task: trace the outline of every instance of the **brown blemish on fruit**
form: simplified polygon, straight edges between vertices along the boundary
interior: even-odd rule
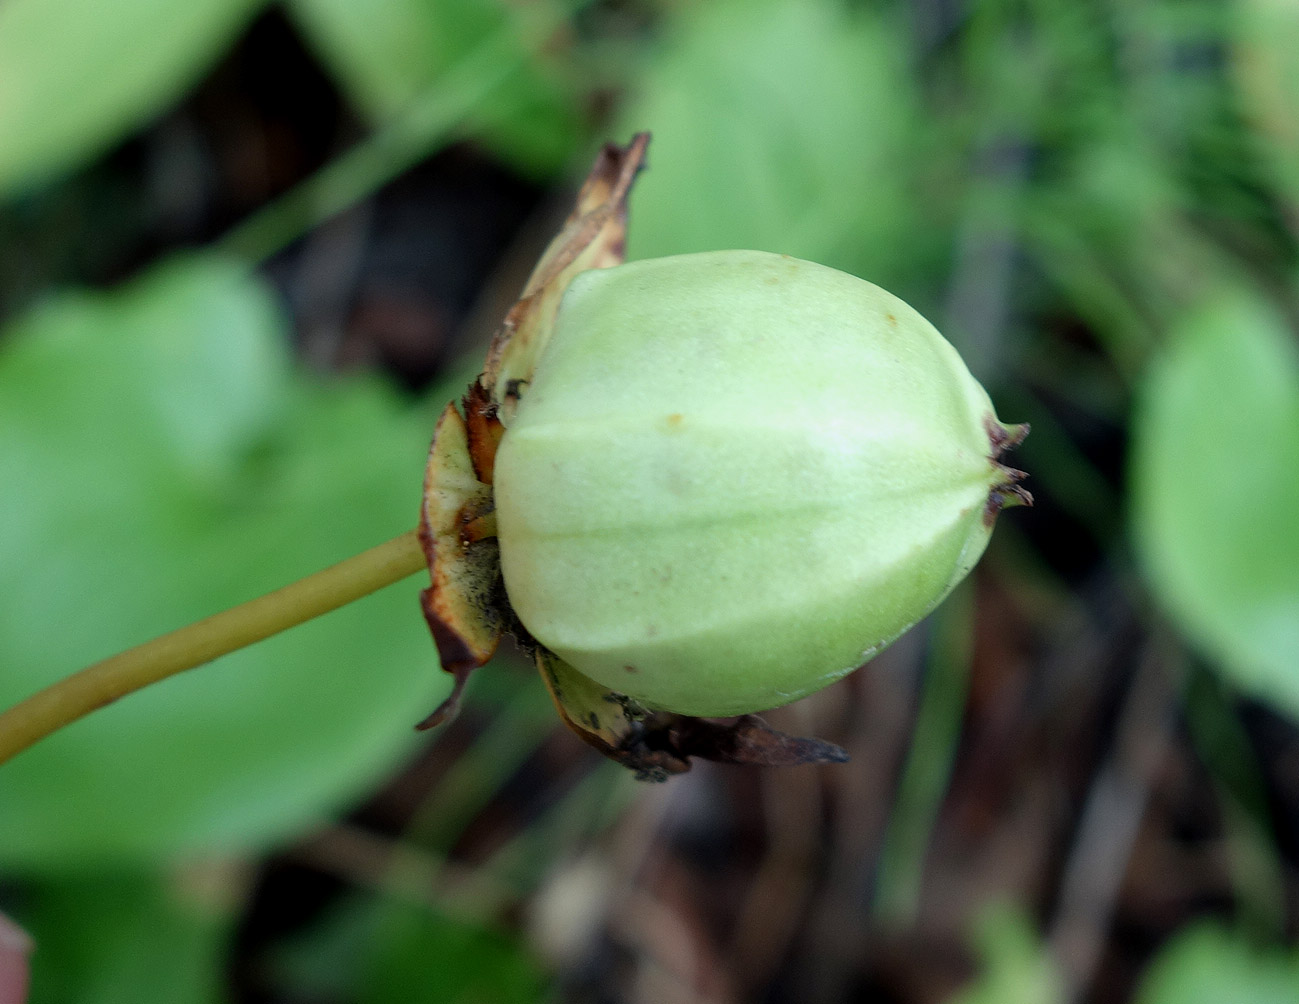
[[[892,312],[886,313],[886,319],[890,327],[897,327],[898,322],[896,316]]]
[[[637,674],[639,671],[635,666],[628,664],[623,666],[623,670],[630,674]]]
[[[679,430],[683,423],[683,415],[679,413],[672,413],[667,416],[666,421],[666,425],[670,431],[675,431]]]

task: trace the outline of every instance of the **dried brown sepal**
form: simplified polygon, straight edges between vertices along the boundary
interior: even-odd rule
[[[560,234],[551,242],[492,342],[482,376],[469,389],[463,401],[465,418],[450,404],[438,422],[426,467],[419,533],[430,568],[431,586],[421,593],[421,605],[445,669],[457,679],[450,697],[417,727],[430,728],[455,716],[467,677],[494,654],[509,615],[501,577],[491,488],[496,451],[503,434],[502,411],[508,412],[529,379],[547,339],[562,295],[571,279],[581,271],[620,264],[625,256],[626,202],[633,179],[643,163],[649,135],[641,133],[625,148],[609,144],[602,149]]]
[[[1002,509],[1019,506],[1031,506],[1035,503],[1032,494],[1018,483],[1029,477],[1026,472],[1007,466],[999,462],[1005,454],[1019,446],[1029,434],[1030,428],[1028,423],[1004,426],[991,414],[984,416],[984,428],[988,436],[990,452],[989,461],[1004,479],[993,486],[990,491],[983,510],[983,524],[987,527],[992,527]]]
[[[602,687],[550,652],[540,647],[535,651],[538,668],[563,721],[573,732],[604,755],[635,771],[640,780],[661,781],[691,769],[691,756],[728,763],[764,766],[785,766],[846,761],[849,756],[839,747],[816,739],[792,737],[771,728],[760,718],[750,714],[728,723],[663,712],[649,712],[625,696]]]
[[[416,731],[426,731],[441,725],[454,719],[459,713],[463,691],[468,678],[476,667],[471,667],[451,671],[455,679],[452,691],[428,716],[415,725]]]
[[[990,452],[990,459],[994,461],[1000,460],[1005,453],[1018,447],[1025,439],[1030,431],[1030,425],[1026,423],[1003,425],[991,414],[986,414],[983,419],[984,428],[989,440]]]
[[[791,736],[771,728],[757,715],[746,715],[726,724],[705,719],[677,716],[670,731],[673,748],[683,756],[696,756],[720,762],[766,766],[789,766],[817,763],[839,763],[848,761],[849,756],[842,748],[819,739]]]
[[[534,652],[536,665],[561,718],[572,731],[607,757],[626,763],[622,752],[640,730],[640,721],[649,714],[629,698],[600,686],[550,651],[538,646]],[[683,764],[667,772],[678,773],[688,769],[688,764]]]
[[[1017,483],[1028,476],[1025,472],[997,465],[1007,479],[992,488],[985,503],[983,514],[983,524],[987,527],[993,526],[999,513],[1004,509],[1022,506],[1032,507],[1034,503],[1034,495]]]
[[[491,401],[499,407],[502,419],[507,425],[522,387],[531,379],[537,361],[549,337],[561,298],[572,278],[582,271],[621,264],[625,257],[627,199],[635,176],[643,165],[649,134],[639,132],[625,148],[606,143],[598,156],[562,231],[551,242],[528,281],[520,299],[511,310],[493,340],[480,382]]]
[[[498,407],[480,382],[475,381],[469,388],[462,401],[464,407],[470,457],[476,477],[482,483],[490,486],[493,482],[495,456],[505,430],[498,416]]]
[[[492,526],[493,502],[491,487],[479,480],[473,463],[468,427],[453,404],[448,404],[437,424],[426,467],[419,528],[421,542],[429,563],[431,586],[420,593],[422,609],[436,643],[443,668],[457,678],[451,697],[417,727],[430,728],[454,716],[467,676],[495,653],[504,628],[498,542],[483,528]]]

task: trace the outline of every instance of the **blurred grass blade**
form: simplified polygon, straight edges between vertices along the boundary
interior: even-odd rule
[[[920,910],[926,860],[959,747],[970,680],[976,611],[974,582],[968,580],[960,584],[932,616],[930,644],[915,725],[881,853],[877,884],[872,909],[875,916],[899,929],[914,925]]]
[[[575,101],[539,56],[562,19],[562,6],[552,3],[513,4],[495,0],[371,0],[363,5],[351,0],[289,0],[288,9],[302,29],[306,39],[356,107],[376,125],[389,121],[468,53],[499,34],[514,41],[506,61],[523,63],[523,70],[480,102],[468,127],[520,166],[535,171],[553,170],[563,164],[578,137]]]
[[[1132,470],[1134,533],[1155,593],[1189,637],[1218,662],[1239,686],[1297,718],[1299,712],[1299,539],[1299,360],[1291,331],[1263,299],[1242,289],[1208,298],[1174,330],[1175,337],[1148,371],[1134,427],[1135,447]]]
[[[490,102],[492,95],[525,71],[527,59],[519,53],[519,40],[509,28],[502,28],[462,55],[369,136],[340,155],[274,201],[261,208],[225,234],[216,245],[217,251],[252,261],[262,261],[314,227],[358,202],[448,142],[453,132],[466,127],[479,108]],[[543,36],[541,24],[533,27]],[[546,22],[553,29],[557,21]]]
[[[1291,228],[1299,234],[1299,116],[1295,113],[1299,105],[1299,5],[1290,0],[1242,0],[1234,6],[1238,15],[1234,64],[1245,112],[1262,139],[1261,149],[1269,158],[1283,197],[1288,204]]]
[[[7,0],[0,4],[0,200],[93,157],[172,102],[218,56],[263,0],[111,0]]]

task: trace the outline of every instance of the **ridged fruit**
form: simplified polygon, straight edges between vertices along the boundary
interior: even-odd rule
[[[816,264],[761,252],[733,250],[642,261],[578,274],[564,296],[551,336],[508,424],[495,461],[494,487],[500,557],[509,604],[531,637],[594,681],[656,709],[697,716],[733,715],[779,706],[820,688],[858,667],[928,613],[968,573],[985,549],[999,508],[1029,500],[999,458],[1027,429],[998,422],[988,396],[937,330],[904,302],[869,282]]]

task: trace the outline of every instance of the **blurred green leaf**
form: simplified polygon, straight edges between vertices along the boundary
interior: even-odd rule
[[[1270,159],[1284,196],[1290,204],[1292,225],[1299,230],[1299,119],[1294,112],[1299,100],[1299,6],[1289,0],[1241,0],[1232,7],[1237,14],[1234,62],[1245,112],[1263,139],[1262,150]]]
[[[1136,539],[1154,590],[1187,634],[1215,658],[1239,685],[1294,715],[1299,715],[1299,675],[1294,660],[1299,647],[1299,364],[1291,331],[1262,298],[1242,290],[1209,298],[1183,321],[1148,371],[1134,424],[1133,517]]]
[[[165,266],[110,294],[67,294],[11,327],[0,341],[0,549],[0,702],[7,704],[91,661],[285,583],[411,528],[416,517],[431,415],[402,405],[374,380],[320,382],[288,369],[283,322],[269,289],[245,270],[218,260],[201,258]],[[119,702],[57,734],[0,769],[0,862],[19,869],[47,869],[104,861],[133,861],[210,848],[245,848],[274,840],[357,795],[413,743],[412,726],[446,687],[421,620],[414,582],[379,593],[321,619]]]
[[[178,4],[168,0],[7,0],[0,4],[0,199],[96,154],[172,102],[225,47],[233,35],[261,4],[261,0],[191,0]]]
[[[363,1004],[402,1004],[418,1000],[436,1000],[454,1004],[529,1002],[537,1000],[546,985],[539,967],[516,938],[480,926],[441,916],[425,906],[389,902],[381,915],[382,931],[370,944],[359,1001]]]
[[[1068,299],[1068,308],[1086,322],[1114,361],[1126,373],[1137,374],[1150,352],[1154,329],[1150,317],[1164,317],[1181,310],[1201,294],[1205,274],[1226,278],[1239,271],[1239,265],[1218,251],[1196,228],[1188,224],[1184,214],[1188,199],[1170,164],[1132,123],[1124,123],[1120,129],[1090,136],[1050,181],[1031,187],[1021,208],[1026,242],[1039,264]]]
[[[982,965],[981,975],[972,983],[949,999],[948,1004],[1052,1004],[1065,998],[1060,977],[1031,920],[1020,909],[999,904],[987,910],[978,922],[977,939]]]
[[[275,965],[280,981],[298,995],[345,998],[363,1004],[406,1004],[413,1001],[436,1001],[442,1004],[525,1004],[541,999],[547,979],[536,960],[517,937],[466,919],[446,915],[431,906],[382,896],[354,897],[337,909],[331,917],[282,951]]]
[[[1215,924],[1202,924],[1183,931],[1162,949],[1149,968],[1134,1000],[1139,1004],[1220,1004],[1227,1001],[1246,1001],[1250,1004],[1292,1004],[1299,999],[1299,953],[1256,949]]]
[[[468,127],[524,169],[542,172],[552,170],[564,162],[576,141],[577,120],[575,102],[555,71],[535,55],[545,40],[544,27],[537,31],[533,24],[556,10],[554,3],[519,5],[495,0],[292,0],[288,6],[310,43],[360,110],[377,124],[392,118],[468,54],[500,33],[513,36],[517,43],[514,58],[526,67],[499,86],[477,111]]]
[[[919,912],[925,867],[943,798],[947,793],[957,755],[969,691],[974,625],[974,585],[962,582],[933,615],[915,725],[882,846],[872,912],[899,929],[914,925]]]
[[[915,195],[906,187],[917,171],[910,139],[919,119],[912,82],[905,70],[906,37],[900,28],[881,17],[845,16],[838,5],[815,0],[728,1],[687,7],[668,45],[657,55],[622,120],[622,135],[644,128],[654,133],[648,168],[633,192],[629,244],[632,258],[731,248],[749,248],[787,253],[886,281],[920,253],[926,236],[914,227]]]
[[[164,1001],[168,1004],[214,1004],[224,998],[219,989],[229,923],[219,907],[151,876],[115,875],[44,883],[30,889],[20,917],[38,946],[32,960],[31,1004],[135,1004]]]

